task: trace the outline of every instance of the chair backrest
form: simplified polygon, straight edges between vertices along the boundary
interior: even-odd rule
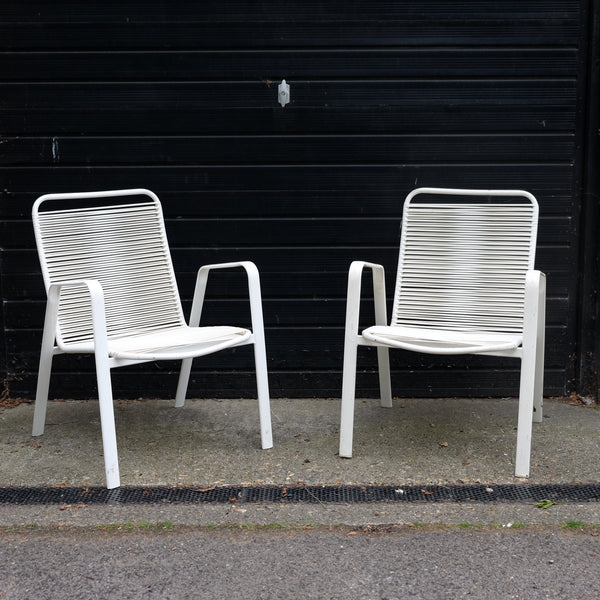
[[[167,241],[160,202],[153,192],[141,189],[101,192],[50,194],[39,197],[33,206],[33,221],[37,246],[46,289],[53,283],[70,280],[95,279],[100,281],[104,292],[108,337],[117,337],[145,333],[184,323],[183,315]],[[92,341],[93,337],[89,295],[85,286],[62,289],[60,297],[57,340],[59,345]]]
[[[404,205],[399,262],[391,323],[397,325],[466,331],[521,333],[523,329],[524,298],[526,271],[533,268],[536,248],[538,205],[534,196],[522,190],[460,190],[436,188],[420,188],[409,194]]]

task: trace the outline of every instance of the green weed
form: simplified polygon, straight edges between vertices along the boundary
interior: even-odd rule
[[[545,510],[553,506],[563,504],[563,502],[561,501],[555,501],[548,499],[544,499],[534,505],[537,506],[535,507]]]

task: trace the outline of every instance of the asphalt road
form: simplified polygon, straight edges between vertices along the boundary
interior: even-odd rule
[[[568,530],[560,527],[501,530],[494,529],[401,527],[358,530],[343,528],[201,528],[145,529],[138,525],[131,531],[125,525],[98,529],[4,529],[0,553],[4,573],[0,580],[0,598],[32,600],[90,598],[231,599],[235,598],[284,600],[290,598],[419,599],[600,599],[600,537],[598,529]]]

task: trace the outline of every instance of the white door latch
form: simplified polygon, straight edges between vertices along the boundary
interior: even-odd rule
[[[282,107],[283,107],[290,102],[290,88],[289,84],[287,84],[284,78],[278,86],[278,100]]]

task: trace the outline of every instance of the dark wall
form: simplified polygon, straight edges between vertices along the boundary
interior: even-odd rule
[[[0,4],[0,100],[1,284],[5,371],[11,395],[33,396],[45,300],[30,223],[31,204],[41,193],[137,187],[149,187],[162,198],[182,296],[190,299],[196,268],[203,263],[253,259],[261,271],[272,396],[339,396],[347,268],[354,258],[386,264],[389,291],[393,283],[403,197],[416,186],[524,188],[536,195],[542,207],[537,266],[548,274],[546,394],[563,395],[577,389],[578,266],[587,62],[587,2],[582,0],[474,1],[457,3],[437,0],[348,2],[260,1],[33,2],[8,0]],[[510,395],[518,390],[518,362],[487,357],[436,357],[393,351],[394,395]],[[251,350],[242,348],[197,361],[190,391],[192,395],[236,397],[255,394]],[[167,396],[174,394],[176,364],[163,363],[114,372],[116,397]],[[241,274],[217,274],[209,290],[208,323],[222,319],[249,322]],[[89,358],[59,357],[52,393],[72,397],[96,395]],[[359,395],[376,396],[375,355],[365,348],[360,354]],[[277,85],[283,77],[291,85],[291,103],[282,109],[277,102]]]

